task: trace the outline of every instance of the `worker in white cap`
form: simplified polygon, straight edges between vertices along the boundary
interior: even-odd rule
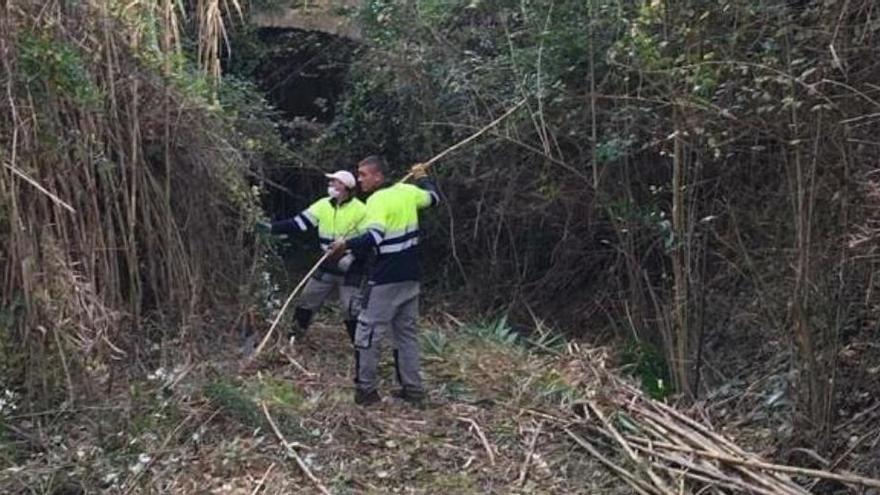
[[[364,203],[353,194],[357,183],[352,173],[340,170],[331,174],[325,174],[328,179],[327,196],[315,202],[293,218],[271,223],[271,233],[304,232],[317,227],[321,250],[327,251],[335,241],[357,236],[364,232],[362,226],[366,211]],[[338,291],[340,304],[349,338],[353,340],[357,322],[356,308],[352,306],[352,299],[358,290],[365,272],[366,260],[358,259],[349,250],[341,258],[325,261],[308,281],[299,299],[295,313],[296,327],[289,332],[290,337],[304,335],[317,311],[334,289]]]

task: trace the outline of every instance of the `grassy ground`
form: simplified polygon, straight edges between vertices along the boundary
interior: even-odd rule
[[[48,438],[50,445],[19,435],[2,450],[0,472],[0,490],[4,493],[198,493],[251,494],[260,486],[260,493],[320,493],[316,484],[308,480],[269,426],[263,407],[315,477],[333,493],[630,493],[616,479],[600,468],[561,431],[564,424],[579,418],[570,412],[579,395],[590,393],[581,382],[583,359],[594,359],[574,347],[564,348],[550,337],[530,345],[522,342],[502,324],[467,326],[425,324],[423,333],[424,371],[430,402],[423,411],[388,396],[393,387],[391,360],[383,362],[383,403],[365,409],[352,404],[352,353],[342,326],[318,322],[304,341],[267,350],[256,370],[240,375],[234,352],[215,354],[212,360],[154,372],[148,380],[134,383],[106,408],[50,413],[45,417],[17,418],[23,432],[56,427]]]
[[[641,473],[597,427],[596,407],[606,410],[620,430],[641,436],[647,423],[638,423],[629,406],[648,400],[606,366],[606,352],[562,341],[550,334],[523,340],[503,322],[464,326],[452,318],[422,322],[423,372],[430,398],[426,409],[418,409],[391,397],[393,368],[389,352],[381,366],[383,402],[365,409],[353,404],[352,353],[343,327],[328,312],[315,324],[307,337],[291,344],[278,339],[247,372],[241,373],[236,337],[218,338],[200,361],[175,346],[162,346],[164,367],[133,375],[99,404],[59,405],[57,409],[16,415],[7,402],[0,414],[0,493],[69,494],[87,493],[226,494],[331,493],[335,494],[536,493],[626,494],[634,492],[578,445],[586,440],[603,456],[632,473]],[[716,411],[728,399],[696,406],[688,412],[749,450],[767,453],[771,460],[789,462],[766,420],[750,426]],[[869,430],[849,437],[863,439],[847,447],[851,465],[870,476],[878,437],[867,411],[848,423]],[[837,484],[799,479],[812,493],[862,493]],[[701,493],[699,485],[682,484],[681,493]],[[284,449],[287,442],[296,454]]]

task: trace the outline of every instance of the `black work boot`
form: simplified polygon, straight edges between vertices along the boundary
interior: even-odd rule
[[[345,325],[348,335],[352,344],[354,344],[355,337],[356,333],[357,324],[357,320],[346,320]]]
[[[294,318],[296,322],[295,326],[289,331],[289,337],[300,337],[304,336],[312,320],[313,315],[313,311],[305,308],[295,308]]]
[[[392,396],[408,403],[417,408],[422,409],[425,405],[425,393],[420,390],[414,390],[402,388],[392,392]]]
[[[354,398],[354,402],[358,405],[366,407],[367,406],[380,402],[381,398],[376,390],[367,391],[360,389],[356,389]]]

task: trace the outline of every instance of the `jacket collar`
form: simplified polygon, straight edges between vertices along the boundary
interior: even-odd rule
[[[394,185],[393,183],[386,181],[385,181],[378,187],[373,191],[369,194],[371,195],[384,189],[390,188],[390,187]]]
[[[349,202],[355,197],[354,194],[350,193],[346,199],[340,202],[338,199],[330,197],[330,201],[331,205],[335,208],[339,208],[343,206]]]

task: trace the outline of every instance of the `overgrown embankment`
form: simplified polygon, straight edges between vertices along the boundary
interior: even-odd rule
[[[423,337],[426,383],[431,393],[428,407],[421,411],[390,397],[393,368],[388,360],[382,364],[384,403],[366,410],[352,403],[351,370],[352,354],[343,328],[319,322],[304,341],[291,346],[280,343],[264,356],[256,373],[238,376],[236,355],[215,355],[215,360],[153,370],[148,380],[135,382],[133,394],[120,394],[116,406],[92,421],[79,423],[90,411],[71,411],[60,424],[65,429],[81,423],[76,435],[62,434],[47,458],[23,456],[0,488],[19,485],[60,487],[62,482],[88,490],[113,490],[142,493],[250,493],[262,482],[264,492],[320,493],[280,444],[263,409],[264,405],[286,440],[292,444],[314,476],[333,493],[435,493],[440,489],[456,493],[509,493],[516,490],[562,493],[626,493],[613,477],[600,471],[586,455],[573,455],[573,444],[547,423],[572,414],[564,408],[579,396],[579,357],[565,353],[560,340],[549,337],[539,342],[546,350],[544,355],[534,354],[504,323],[455,328],[427,323]],[[530,461],[523,464],[535,433]]]
[[[223,105],[240,90],[232,85],[221,88],[210,74],[220,66],[215,48],[222,38],[223,20],[188,3],[184,12],[176,2],[146,1],[125,3],[52,1],[48,2],[5,2],[0,9],[0,84],[4,96],[0,101],[0,388],[15,391],[17,403],[28,411],[71,406],[125,381],[119,364],[143,365],[159,358],[171,341],[178,351],[196,343],[204,321],[221,322],[254,292],[253,275],[258,252],[249,229],[261,214],[256,195],[245,177],[259,156],[249,149],[243,124],[254,104],[227,113]],[[191,58],[183,47],[189,38],[199,40]],[[191,30],[203,36],[186,37]]]
[[[226,21],[237,16],[237,3],[213,1],[58,2],[3,4],[0,19],[0,163],[0,454],[3,489],[193,491],[205,486],[250,493],[262,478],[282,490],[306,485],[298,469],[282,460],[267,426],[263,403],[320,481],[341,491],[401,490],[599,492],[675,484],[686,477],[694,488],[709,478],[737,487],[760,485],[771,494],[789,481],[747,473],[748,455],[687,430],[666,436],[670,412],[627,386],[621,396],[609,396],[593,360],[599,356],[574,345],[562,351],[545,341],[524,352],[510,331],[452,331],[425,334],[426,366],[436,407],[420,414],[392,401],[366,414],[349,405],[348,351],[341,334],[316,336],[311,352],[291,351],[254,376],[232,377],[228,319],[267,301],[259,248],[249,229],[260,213],[246,176],[260,173],[267,154],[299,178],[303,168],[347,164],[379,150],[398,167],[432,156],[524,98],[525,110],[438,170],[446,208],[425,221],[432,304],[509,314],[519,330],[541,334],[546,321],[576,337],[628,341],[621,354],[655,396],[700,400],[691,417],[723,428],[777,462],[877,475],[878,372],[877,203],[878,13],[873,2],[704,1],[476,1],[367,2],[360,16],[368,49],[356,52],[343,99],[326,106],[324,92],[303,103],[324,117],[288,127],[295,154],[281,148],[267,109],[247,82],[218,79]],[[621,488],[584,455],[580,439],[593,446],[631,487]],[[846,485],[796,478],[801,487],[844,492]],[[216,362],[203,362],[193,348],[209,336]],[[298,50],[305,63],[333,49],[330,43],[318,51]],[[582,404],[594,391],[606,400]]]

